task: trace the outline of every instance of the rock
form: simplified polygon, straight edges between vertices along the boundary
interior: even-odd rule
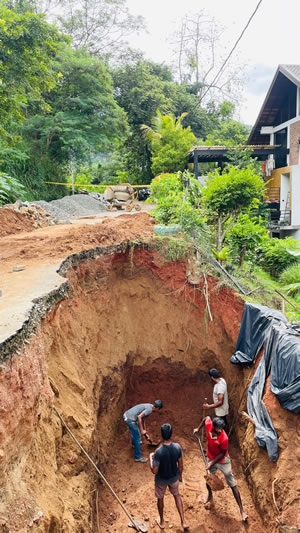
[[[17,272],[25,270],[26,266],[25,268],[25,265],[20,265],[18,266],[14,266],[12,271],[15,272]]]
[[[3,294],[2,289],[0,289],[0,298]]]

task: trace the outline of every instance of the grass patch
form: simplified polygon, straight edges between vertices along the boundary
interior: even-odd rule
[[[191,250],[191,243],[184,235],[180,234],[179,236],[155,236],[154,239],[155,246],[160,252],[165,263],[166,262],[174,262],[185,259]]]

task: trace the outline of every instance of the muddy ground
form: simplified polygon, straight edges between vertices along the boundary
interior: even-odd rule
[[[263,525],[252,499],[244,474],[246,466],[238,445],[233,435],[230,440],[230,453],[233,464],[233,468],[242,497],[244,507],[249,516],[248,524],[243,524],[230,488],[226,486],[223,491],[215,493],[213,505],[204,506],[201,501],[207,495],[204,478],[205,471],[197,440],[192,435],[193,428],[198,426],[202,415],[202,403],[206,397],[211,399],[212,387],[204,371],[193,376],[179,365],[171,369],[165,361],[156,363],[155,369],[145,368],[132,372],[128,381],[127,402],[128,407],[140,402],[144,398],[148,401],[163,397],[164,407],[161,411],[152,414],[147,420],[147,428],[156,441],[160,439],[160,425],[169,421],[174,429],[173,440],[181,444],[183,451],[184,470],[183,479],[200,481],[201,491],[192,491],[183,483],[180,487],[186,519],[192,533],[233,532],[243,532],[248,531],[259,533],[268,531],[267,527]],[[118,495],[135,517],[147,524],[150,531],[161,531],[154,521],[158,516],[154,491],[154,477],[149,468],[149,464],[134,464],[129,432],[125,424],[121,422],[114,446],[110,466],[107,471],[110,481],[117,490]],[[99,520],[99,531],[124,533],[128,532],[127,518],[107,489],[103,487],[98,498]],[[165,505],[166,531],[171,530],[177,533],[181,531],[179,516],[175,507],[173,496],[167,491]],[[146,456],[155,449],[144,443],[141,451]]]

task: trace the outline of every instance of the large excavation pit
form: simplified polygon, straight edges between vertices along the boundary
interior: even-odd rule
[[[135,367],[128,369],[127,382],[126,406],[134,405],[145,398],[150,401],[163,397],[164,407],[161,411],[152,414],[147,421],[147,428],[156,441],[160,439],[160,425],[165,422],[171,423],[174,430],[173,440],[180,443],[183,449],[184,471],[183,479],[200,481],[200,490],[192,491],[186,483],[182,483],[180,487],[187,522],[192,532],[245,532],[245,525],[242,521],[230,487],[226,487],[222,492],[215,493],[214,504],[206,508],[201,501],[206,495],[206,491],[204,478],[205,470],[197,441],[193,436],[193,428],[198,426],[202,413],[202,405],[205,398],[211,398],[212,387],[208,380],[206,371],[190,372],[180,363],[171,364],[167,358],[161,358],[141,367]],[[120,498],[134,515],[134,518],[143,520],[148,526],[149,531],[160,531],[154,520],[158,516],[154,491],[154,477],[149,468],[149,464],[134,464],[129,432],[126,425],[120,422],[114,439],[114,444],[106,471],[110,481],[116,489]],[[245,508],[249,516],[250,531],[259,533],[267,530],[263,525],[253,502],[244,474],[245,464],[240,450],[235,438],[231,434],[230,451],[234,470]],[[126,516],[107,489],[102,486],[98,490],[98,500],[96,510],[98,512],[99,532],[113,531],[122,533],[128,531]],[[171,528],[176,533],[182,530],[173,497],[167,492],[165,499],[165,509],[166,529]],[[148,457],[153,448],[144,443],[142,447],[143,454]]]
[[[247,389],[253,370],[237,368],[229,363],[238,334],[244,303],[230,288],[200,271],[197,280],[186,261],[165,262],[158,252],[146,246],[116,245],[72,256],[61,265],[60,273],[68,279],[70,289],[51,295],[51,303],[38,302],[33,327],[28,320],[17,354],[5,361],[0,374],[2,395],[1,449],[0,462],[2,477],[0,516],[4,521],[0,531],[23,532],[31,531],[81,533],[128,532],[128,518],[65,429],[52,408],[54,404],[76,437],[100,469],[134,518],[145,521],[149,531],[160,531],[154,522],[157,515],[153,476],[147,464],[134,463],[128,428],[122,418],[123,412],[132,405],[162,399],[165,407],[147,419],[148,432],[158,440],[162,423],[171,422],[174,432],[173,437],[183,448],[184,478],[200,480],[200,491],[192,492],[183,483],[181,489],[186,517],[191,533],[238,532],[247,529],[254,533],[273,531],[275,526],[271,487],[276,467],[269,462],[265,451],[257,448],[252,424],[238,414],[245,406]],[[216,494],[213,505],[206,509],[200,499],[205,496],[204,467],[197,442],[191,433],[201,420],[203,400],[212,398],[212,387],[206,370],[216,366],[228,382],[231,432],[229,450],[244,506],[249,516],[248,526],[242,523],[238,508],[229,487]],[[167,494],[165,501],[166,528],[179,533],[179,519],[172,496]],[[283,493],[278,484],[275,496],[280,510],[285,511]],[[153,450],[143,443],[142,452],[146,456]],[[24,510],[16,515],[16,506]],[[38,311],[42,317],[39,324],[37,319]]]

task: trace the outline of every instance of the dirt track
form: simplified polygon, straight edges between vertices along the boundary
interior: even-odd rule
[[[34,300],[47,291],[50,291],[61,282],[56,272],[62,260],[71,254],[101,246],[132,240],[147,238],[153,235],[153,219],[146,213],[129,215],[122,215],[114,217],[75,219],[72,225],[60,225],[47,227],[30,232],[22,231],[0,238],[0,287],[2,294],[0,301],[0,340],[9,336],[16,330],[20,328]],[[12,271],[17,266],[25,266],[24,270],[17,272]],[[16,213],[11,212],[10,217],[10,223],[13,224]],[[25,218],[23,229],[27,229],[29,221]],[[7,210],[2,209],[2,213]]]

